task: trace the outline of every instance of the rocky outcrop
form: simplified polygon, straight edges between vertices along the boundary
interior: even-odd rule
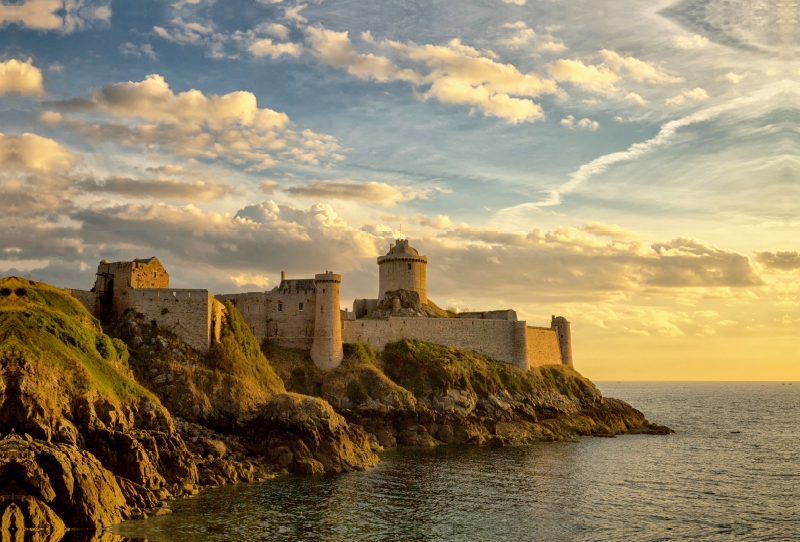
[[[440,308],[430,300],[425,303],[421,302],[419,293],[414,290],[399,290],[387,292],[379,302],[377,306],[366,318],[371,319],[384,319],[391,316],[398,317],[417,317],[448,318],[452,316]]]
[[[337,414],[328,402],[320,399],[292,393],[287,393],[274,396],[247,425],[247,438],[250,453],[266,457],[279,468],[301,474],[319,474],[325,472],[347,472],[366,469],[377,464],[378,458],[371,450],[367,435],[359,428],[350,426],[341,415]]]

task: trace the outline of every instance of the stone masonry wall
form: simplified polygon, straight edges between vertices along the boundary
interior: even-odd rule
[[[67,289],[65,290],[78,300],[91,314],[96,316],[96,306],[97,296],[95,292],[85,290]]]
[[[498,360],[516,364],[515,353],[515,328],[516,322],[499,320],[419,318],[391,317],[387,320],[359,320],[342,322],[342,339],[344,343],[362,342],[371,344],[377,351],[382,351],[387,343],[407,339],[414,339],[478,352]]]
[[[527,354],[528,362],[530,367],[539,366],[550,364],[561,364],[561,356],[557,336],[555,330],[548,328],[527,327],[526,331],[527,341]]]
[[[267,302],[267,292],[249,292],[247,293],[217,295],[216,298],[219,302],[231,301],[241,314],[245,322],[250,328],[256,338],[261,342],[267,335],[267,321],[268,317]]]
[[[283,290],[274,290],[268,293],[266,308],[267,317],[266,326],[266,339],[273,343],[284,347],[310,349],[314,339],[316,294],[312,289],[289,290],[285,294]],[[256,335],[260,340],[265,337]],[[299,309],[302,302],[303,310]]]
[[[221,317],[224,306],[216,300],[205,289],[137,289],[129,291],[128,307],[143,315],[146,321],[156,320],[157,325],[169,328],[191,346],[201,351],[208,351],[212,327],[211,316]],[[216,319],[213,335],[218,339],[222,321]]]

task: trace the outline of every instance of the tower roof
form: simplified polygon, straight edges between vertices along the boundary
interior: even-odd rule
[[[421,256],[418,251],[409,245],[407,239],[397,239],[394,244],[390,244],[390,249],[387,254],[378,258],[378,263],[381,263],[385,261],[397,259],[407,259],[411,258],[427,262],[427,258],[425,256]]]

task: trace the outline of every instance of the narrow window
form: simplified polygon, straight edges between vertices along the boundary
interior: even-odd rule
[[[278,311],[281,312],[283,311],[283,305],[284,304],[280,303],[278,305]]]
[[[323,295],[325,293],[325,289],[323,289],[322,291]]]
[[[153,274],[153,278],[156,278],[157,274],[158,273],[154,271]]]
[[[289,290],[285,289],[284,288],[284,292],[282,293],[287,294],[287,291]]]
[[[412,265],[410,262],[408,265],[408,270],[411,270],[412,269]]]
[[[304,309],[304,303],[300,302],[298,307],[299,311],[303,311]]]
[[[320,311],[321,313],[324,312],[324,306],[322,305],[320,305]]]

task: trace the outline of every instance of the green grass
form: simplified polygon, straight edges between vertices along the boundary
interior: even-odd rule
[[[155,399],[146,389],[117,370],[114,364],[127,365],[128,350],[101,332],[97,322],[80,303],[65,292],[42,283],[10,277],[0,281],[0,301],[0,352],[14,352],[36,367],[37,377],[52,376],[69,391],[86,392],[94,389],[116,403],[135,398]]]
[[[420,397],[437,390],[447,392],[454,388],[469,389],[480,395],[495,394],[502,390],[525,395],[546,388],[552,388],[565,395],[573,395],[578,391],[593,384],[567,366],[552,365],[523,371],[516,366],[487,357],[477,353],[415,340],[404,340],[387,344],[383,356],[383,367],[386,375],[399,385],[411,390],[415,396]]]
[[[260,345],[245,322],[238,310],[229,301],[225,303],[226,315],[221,330],[220,340],[213,345],[207,357],[208,368],[247,380],[252,380],[273,393],[279,393],[284,391],[284,384],[272,368],[261,350]]]

